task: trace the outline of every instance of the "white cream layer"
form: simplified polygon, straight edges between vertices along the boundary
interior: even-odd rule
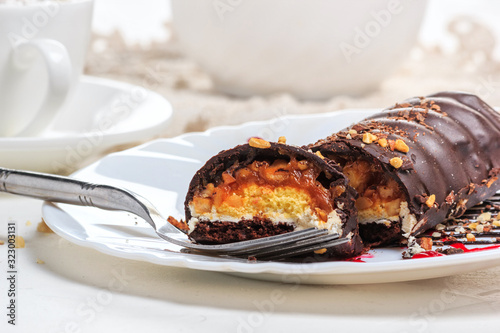
[[[388,217],[382,217],[375,214],[365,214],[363,220],[359,220],[359,224],[363,224],[374,223],[383,224],[389,228],[393,222],[401,221],[401,225],[402,235],[406,238],[410,237],[411,232],[417,224],[417,220],[414,214],[410,212],[407,202],[401,202],[400,207],[399,215],[392,216]]]
[[[403,236],[403,237],[408,238],[410,237],[411,233],[418,222],[414,214],[411,213],[409,209],[408,204],[407,202],[402,202],[400,206],[400,215],[399,213],[402,223],[401,228]]]

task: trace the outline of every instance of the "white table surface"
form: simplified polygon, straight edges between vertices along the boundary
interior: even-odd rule
[[[36,227],[41,220],[41,201],[2,194],[0,198],[0,239],[6,241],[8,221],[16,221],[19,234],[26,240],[26,247],[17,250],[18,283],[17,288],[17,324],[15,328],[7,324],[7,261],[7,245],[0,246],[0,269],[3,273],[0,287],[0,332],[260,332],[353,332],[368,328],[373,332],[448,332],[453,325],[453,332],[468,332],[472,329],[483,332],[497,332],[500,325],[500,267],[446,278],[389,284],[325,286],[294,285],[259,281],[231,276],[226,274],[167,267],[117,258],[72,244],[56,235],[37,232]],[[37,259],[43,260],[45,264],[37,264]]]

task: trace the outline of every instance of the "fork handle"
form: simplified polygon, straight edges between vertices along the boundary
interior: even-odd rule
[[[67,177],[42,173],[9,169],[5,168],[0,168],[0,191],[44,200],[52,202],[64,203],[81,206],[88,206],[108,210],[124,210],[141,216],[144,210],[141,203],[135,199],[133,194],[127,190],[107,185],[102,185],[90,183]]]

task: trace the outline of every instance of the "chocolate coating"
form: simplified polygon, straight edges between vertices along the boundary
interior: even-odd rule
[[[397,181],[403,190],[409,205],[410,212],[414,214],[418,222],[411,230],[410,235],[417,235],[441,222],[445,219],[462,215],[467,209],[491,196],[500,189],[500,181],[496,180],[500,169],[500,115],[477,96],[458,92],[443,92],[425,97],[416,97],[397,104],[377,114],[308,147],[314,151],[319,151],[325,156],[333,158],[340,155],[361,156],[381,163],[385,173]],[[392,140],[402,139],[410,149],[407,153],[394,150],[376,143],[366,144],[362,142],[362,134],[367,132]],[[403,159],[403,166],[397,169],[390,165],[390,160],[395,157]],[[425,202],[431,195],[435,195],[435,203],[429,207]],[[358,134],[352,136],[347,134],[350,129],[356,130]]]
[[[255,148],[248,144],[240,145],[232,149],[222,151],[210,159],[194,176],[189,186],[185,202],[185,216],[187,222],[192,218],[189,205],[195,195],[206,187],[208,183],[218,184],[221,180],[223,172],[227,170],[234,171],[247,166],[257,160],[272,162],[279,159],[289,160],[293,157],[299,160],[306,160],[321,172],[318,180],[327,189],[334,186],[343,185],[347,189],[344,193],[332,200],[332,207],[336,209],[342,221],[342,238],[350,234],[351,241],[343,245],[328,249],[325,255],[336,257],[350,257],[361,253],[362,245],[358,230],[357,215],[354,205],[356,195],[354,189],[348,185],[348,179],[340,172],[340,168],[337,164],[330,160],[323,159],[317,155],[301,148],[285,144],[271,143],[271,148]],[[256,233],[242,233],[240,224],[246,221],[241,221],[237,223],[224,221],[204,221],[200,226],[205,230],[194,230],[190,235],[197,241],[209,240],[210,243],[218,243],[217,230],[226,230],[226,235],[219,240],[226,242],[257,238]],[[277,234],[290,231],[285,228],[272,228],[267,231],[270,222],[255,216],[249,225],[266,229],[259,236],[267,236],[267,232]],[[227,235],[235,235],[230,237]]]

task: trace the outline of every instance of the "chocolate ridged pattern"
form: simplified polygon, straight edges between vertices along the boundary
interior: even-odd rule
[[[385,173],[397,181],[404,191],[411,213],[415,215],[418,222],[411,231],[411,235],[416,235],[434,226],[449,217],[458,217],[467,209],[493,195],[500,187],[500,183],[497,179],[500,166],[500,115],[477,96],[458,92],[444,92],[424,97],[416,97],[397,104],[377,114],[312,145],[306,147],[333,158],[337,155],[363,156],[374,161],[380,162]],[[374,143],[367,144],[362,141],[362,134],[368,132],[380,137],[387,136],[387,140],[403,140],[410,149],[406,153]],[[397,169],[390,164],[390,160],[395,157],[403,159],[403,166]],[[429,207],[425,203],[425,199],[435,194],[435,204]],[[355,129],[358,135],[351,136],[348,131]]]

